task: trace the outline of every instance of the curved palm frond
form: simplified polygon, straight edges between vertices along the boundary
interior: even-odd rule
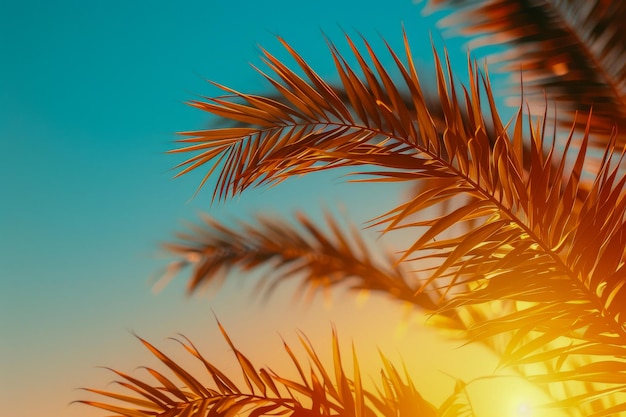
[[[356,291],[374,291],[383,293],[394,299],[413,304],[431,312],[438,307],[429,294],[416,292],[420,285],[415,275],[410,273],[401,265],[396,264],[391,254],[379,248],[373,253],[358,230],[352,227],[349,233],[342,228],[330,214],[326,213],[327,232],[312,222],[306,215],[298,213],[296,226],[282,220],[258,216],[256,224],[240,223],[236,230],[205,216],[203,226],[192,226],[192,233],[179,233],[179,242],[166,244],[165,249],[178,258],[169,265],[164,280],[168,280],[186,267],[194,268],[186,288],[190,293],[210,284],[219,285],[234,268],[248,270],[270,266],[272,270],[259,279],[257,294],[264,290],[268,296],[280,283],[301,279],[301,290],[308,288],[311,294],[317,290],[324,290],[340,285]]]
[[[453,10],[450,15],[441,21],[443,26],[453,28],[454,32],[475,38],[469,47],[503,44],[507,46],[505,52],[495,53],[494,58],[498,61],[505,63],[503,70],[516,76],[515,86],[519,86],[518,76],[521,71],[524,82],[525,98],[541,106],[544,101],[544,92],[552,100],[558,100],[561,123],[570,124],[575,111],[588,112],[593,105],[595,132],[607,135],[616,124],[621,132],[626,126],[626,28],[623,23],[626,18],[626,5],[623,1],[591,0],[587,1],[551,0],[532,1],[528,0],[426,0],[432,10],[450,6]],[[595,136],[599,140],[607,136]]]
[[[582,151],[577,155],[572,174],[556,180],[551,189],[541,182],[552,176],[545,168],[553,167],[554,148],[543,159],[543,130],[534,131],[535,151],[530,171],[523,177],[500,176],[500,182],[514,184],[509,191],[499,190],[495,182],[489,183],[489,177],[503,169],[513,173],[514,164],[507,167],[503,157],[491,154],[481,166],[487,175],[475,176],[475,184],[482,180],[485,190],[496,190],[491,199],[478,197],[475,204],[458,207],[448,215],[415,224],[427,229],[407,252],[433,251],[443,259],[431,276],[431,280],[443,282],[448,288],[460,286],[461,290],[448,298],[448,308],[458,309],[468,305],[480,305],[508,299],[515,303],[510,311],[497,311],[473,322],[469,327],[470,339],[483,339],[500,334],[510,334],[503,356],[504,362],[521,364],[540,363],[546,367],[542,375],[532,379],[545,382],[580,381],[597,383],[601,385],[575,398],[569,398],[569,406],[579,406],[581,401],[587,402],[599,393],[624,392],[624,328],[620,318],[624,296],[621,291],[624,245],[623,239],[624,181],[614,181],[618,166],[611,164],[608,152],[601,166],[601,171],[585,201],[579,205],[576,195],[584,156]],[[454,236],[431,241],[460,220],[475,219],[477,212],[484,220]],[[580,365],[580,356],[589,357],[593,352],[602,365],[588,364]],[[602,291],[613,279],[617,281],[608,294]],[[582,141],[584,151],[588,138],[586,134]],[[499,203],[492,205],[497,194]],[[434,256],[427,252],[425,259]]]
[[[109,391],[90,389],[85,390],[104,398],[107,402],[88,400],[75,401],[115,413],[117,417],[176,417],[241,416],[257,417],[265,415],[287,415],[293,417],[320,417],[324,416],[367,417],[381,416],[388,417],[436,417],[436,409],[416,391],[410,379],[405,383],[391,363],[383,356],[384,368],[381,373],[384,389],[375,394],[363,388],[358,360],[353,349],[353,379],[348,378],[342,362],[337,334],[333,330],[332,341],[333,363],[331,368],[327,369],[307,338],[301,335],[300,340],[306,352],[310,367],[309,371],[285,342],[284,348],[298,375],[297,379],[284,378],[265,368],[257,369],[248,358],[237,349],[222,326],[218,323],[223,336],[232,350],[241,369],[244,386],[237,384],[202,355],[190,340],[185,338],[177,340],[189,354],[199,361],[213,382],[213,387],[206,387],[199,378],[145,340],[139,339],[176,379],[169,378],[161,372],[152,368],[145,368],[151,376],[152,380],[141,380],[116,370],[111,370],[124,380],[116,383],[126,390],[125,394]]]
[[[568,378],[621,387],[626,383],[625,367],[626,332],[621,318],[626,310],[625,249],[626,177],[618,176],[621,157],[615,148],[616,134],[612,135],[593,179],[583,175],[592,124],[590,117],[582,133],[573,128],[562,146],[547,133],[546,117],[525,122],[521,109],[509,130],[499,118],[489,80],[470,64],[470,86],[457,95],[449,64],[446,71],[436,55],[438,90],[446,124],[442,135],[434,124],[426,105],[407,41],[407,66],[391,51],[403,80],[402,88],[394,83],[368,44],[364,43],[370,65],[349,37],[348,42],[364,78],[364,82],[331,43],[330,49],[353,112],[336,95],[286,43],[308,81],[265,52],[266,60],[281,81],[268,77],[290,105],[229,90],[235,95],[193,105],[216,115],[251,124],[246,127],[195,132],[181,143],[195,143],[175,152],[201,151],[183,163],[184,173],[216,160],[225,161],[215,194],[222,198],[257,184],[339,166],[374,165],[381,170],[364,172],[379,181],[421,181],[425,184],[421,192],[377,220],[389,232],[400,228],[413,227],[418,235],[400,259],[428,262],[420,271],[430,276],[417,292],[424,292],[434,284],[440,290],[443,312],[505,299],[518,304],[513,311],[490,315],[470,326],[473,339],[483,339],[498,334],[511,334],[506,360],[519,363],[539,353],[545,362],[550,354],[555,357],[555,372],[536,377],[555,382]],[[567,357],[592,351],[603,359],[600,366],[581,366],[574,372],[558,370]],[[434,216],[426,209],[451,201],[449,212]],[[398,92],[403,88],[411,92],[415,110],[409,110]],[[491,119],[495,132],[486,132],[486,119]],[[523,138],[524,124],[530,131],[530,138]],[[530,142],[530,151],[525,155],[523,143]],[[469,204],[459,204],[459,198],[469,198]],[[483,111],[483,94],[490,111]],[[247,104],[234,103],[234,99],[244,100]],[[584,198],[578,197],[584,184]],[[593,392],[578,400],[592,398]]]
[[[254,185],[279,182],[290,176],[336,167],[369,164],[403,170],[415,163],[413,146],[400,144],[395,139],[402,136],[410,142],[431,141],[430,147],[440,148],[436,128],[426,109],[415,71],[409,74],[402,66],[398,57],[394,56],[402,70],[417,111],[410,110],[404,105],[403,96],[378,61],[376,66],[383,81],[377,79],[376,71],[369,67],[350,39],[348,39],[367,80],[364,84],[331,43],[330,48],[345,90],[349,98],[349,103],[342,102],[332,87],[322,80],[293,49],[283,42],[310,80],[306,81],[265,51],[268,65],[275,71],[280,81],[265,75],[289,104],[254,95],[240,93],[223,86],[219,86],[233,95],[210,99],[206,102],[191,102],[193,106],[226,119],[247,123],[247,127],[227,128],[181,133],[191,137],[177,141],[187,145],[170,153],[193,152],[198,153],[177,166],[182,169],[177,175],[182,175],[208,163],[212,165],[201,184],[221,165],[221,170],[214,196],[223,199]],[[382,173],[391,179],[405,181],[415,179],[391,172]],[[392,107],[402,112],[399,119],[393,114]],[[377,57],[369,48],[371,58]],[[246,101],[244,106],[238,100]]]

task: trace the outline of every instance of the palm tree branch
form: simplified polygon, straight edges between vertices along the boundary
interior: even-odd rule
[[[179,242],[166,244],[164,248],[179,258],[171,263],[162,279],[167,281],[185,267],[193,267],[193,272],[187,287],[190,294],[209,284],[219,285],[224,276],[237,267],[247,270],[272,265],[271,271],[259,280],[258,287],[269,295],[281,283],[301,278],[305,284],[315,289],[348,284],[352,290],[381,292],[393,298],[416,305],[431,311],[437,307],[428,294],[415,294],[419,286],[414,277],[394,262],[390,254],[378,261],[360,234],[353,226],[349,234],[329,215],[325,216],[329,232],[324,231],[303,214],[297,214],[297,226],[267,217],[258,217],[256,225],[241,223],[237,229],[227,227],[208,217],[204,216],[204,226],[192,226],[192,233],[181,233]]]
[[[442,20],[443,25],[472,36],[482,36],[473,42],[473,46],[506,43],[514,47],[499,55],[501,60],[510,63],[503,70],[512,71],[522,70],[525,78],[524,88],[531,89],[531,96],[540,100],[545,90],[551,99],[557,99],[571,110],[588,110],[593,106],[596,116],[594,123],[607,133],[616,122],[621,128],[626,106],[626,50],[622,41],[626,35],[622,22],[626,17],[626,7],[620,2],[597,0],[581,3],[556,0],[531,1],[525,0],[501,0],[486,2],[475,0],[428,0],[429,5],[435,8],[450,6],[460,9]]]
[[[164,386],[153,385],[114,370],[119,375],[124,375],[129,382],[121,385],[141,396],[136,397],[111,391],[84,389],[108,401],[80,400],[75,402],[110,411],[125,417],[188,417],[198,415],[211,415],[234,414],[255,417],[266,415],[314,416],[371,417],[378,415],[389,417],[410,417],[415,410],[422,410],[424,417],[435,417],[436,409],[416,391],[411,381],[403,382],[392,364],[382,355],[384,369],[381,374],[389,381],[390,395],[379,397],[363,388],[356,354],[353,347],[354,380],[348,378],[343,366],[337,334],[333,330],[332,339],[332,367],[327,369],[306,336],[301,335],[300,340],[312,365],[310,375],[306,378],[300,362],[286,343],[285,348],[298,371],[301,380],[286,378],[264,369],[257,370],[250,360],[237,349],[222,326],[218,323],[223,336],[231,348],[242,371],[248,392],[235,387],[231,380],[204,358],[188,339],[176,340],[194,357],[201,360],[213,380],[228,381],[228,387],[217,385],[218,390],[205,387],[187,370],[145,340],[139,339],[163,364],[181,380],[185,388],[179,388],[160,372],[155,370],[150,373],[159,384],[165,382]],[[145,395],[146,391],[156,393],[167,401],[158,400],[152,395]],[[262,390],[255,395],[253,385]],[[176,401],[170,397],[180,397]]]

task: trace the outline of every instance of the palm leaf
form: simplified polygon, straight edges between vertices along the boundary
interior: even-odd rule
[[[188,339],[177,340],[193,357],[199,360],[215,383],[215,387],[205,387],[195,375],[145,340],[139,339],[178,381],[169,379],[157,370],[146,368],[155,381],[142,381],[118,371],[113,371],[127,381],[118,383],[131,394],[91,389],[85,390],[102,398],[106,401],[82,400],[76,402],[113,412],[120,417],[146,417],[150,416],[171,417],[237,416],[286,415],[293,417],[333,416],[350,417],[373,417],[377,415],[388,417],[412,417],[417,409],[423,417],[436,416],[436,410],[415,389],[410,379],[405,384],[389,360],[382,356],[384,368],[381,372],[383,383],[387,385],[388,395],[379,396],[363,389],[356,354],[353,349],[354,380],[348,378],[342,362],[337,334],[333,330],[332,339],[333,362],[331,370],[325,367],[311,344],[303,335],[300,340],[312,365],[308,378],[302,370],[303,366],[286,343],[285,349],[298,372],[300,380],[282,377],[269,370],[256,368],[249,359],[238,350],[222,326],[218,324],[223,336],[233,351],[242,373],[246,388],[240,387],[204,357]],[[255,387],[261,391],[255,393]]]
[[[440,22],[443,26],[452,28],[458,34],[475,38],[469,44],[473,50],[480,46],[507,45],[505,52],[495,52],[494,60],[504,63],[501,70],[511,73],[514,85],[519,86],[520,70],[524,81],[525,96],[535,104],[543,105],[545,92],[551,100],[559,101],[559,119],[569,125],[576,111],[588,112],[592,106],[595,115],[593,123],[597,130],[607,135],[616,123],[622,132],[626,124],[626,29],[623,22],[626,17],[626,4],[620,1],[592,0],[583,2],[556,0],[531,1],[527,0],[500,0],[492,1],[470,0],[427,0],[431,9],[439,9],[449,5],[455,10]]]
[[[350,232],[343,229],[330,214],[326,213],[326,231],[300,212],[296,217],[298,223],[294,225],[282,220],[258,216],[255,224],[241,222],[236,229],[227,227],[206,216],[202,226],[192,226],[192,233],[180,233],[178,242],[166,244],[165,249],[178,258],[169,265],[162,280],[167,281],[183,269],[189,267],[193,269],[186,288],[191,293],[209,285],[218,285],[236,268],[249,271],[256,268],[269,267],[270,271],[258,280],[258,294],[264,290],[268,296],[278,285],[301,278],[301,289],[307,289],[311,296],[315,290],[325,290],[335,286],[344,286],[356,291],[373,291],[383,293],[396,300],[410,303],[432,312],[437,306],[429,294],[416,293],[420,285],[414,274],[410,273],[401,265],[397,265],[391,254],[380,247],[373,252],[357,229],[350,227]]]

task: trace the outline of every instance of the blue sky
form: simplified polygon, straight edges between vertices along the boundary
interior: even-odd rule
[[[0,187],[2,194],[0,225],[0,334],[0,414],[23,417],[40,414],[74,416],[104,415],[69,401],[85,396],[73,390],[84,385],[103,389],[113,376],[95,366],[104,365],[129,370],[150,360],[131,334],[132,330],[158,343],[180,331],[196,340],[208,337],[204,345],[220,354],[226,351],[223,344],[212,345],[217,333],[212,313],[217,314],[241,345],[263,346],[298,328],[328,340],[331,321],[337,323],[341,334],[371,342],[370,328],[359,331],[351,303],[340,304],[330,309],[314,305],[306,309],[280,299],[265,307],[250,302],[249,293],[233,283],[212,298],[184,297],[182,278],[157,295],[151,291],[150,280],[165,264],[157,246],[203,210],[220,219],[247,218],[257,211],[288,214],[302,208],[316,216],[322,207],[345,205],[350,218],[358,224],[392,206],[382,188],[346,184],[336,172],[290,181],[273,189],[254,190],[224,204],[210,207],[210,188],[190,201],[199,179],[198,174],[172,181],[172,168],[180,159],[164,152],[172,147],[176,131],[200,129],[210,124],[206,115],[183,104],[190,99],[217,93],[205,80],[210,79],[245,91],[264,92],[268,87],[249,65],[262,66],[257,44],[284,58],[275,34],[286,38],[324,77],[334,78],[322,32],[341,45],[342,31],[361,33],[379,47],[381,35],[397,48],[401,46],[401,23],[405,24],[418,62],[431,62],[430,35],[440,44],[433,17],[421,17],[421,7],[409,1],[380,2],[327,0],[307,3],[287,1],[55,1],[26,1],[0,3],[0,160]],[[459,42],[447,41],[453,60],[464,70],[465,53]],[[380,314],[363,308],[358,314],[370,326]],[[432,338],[424,329],[419,337]]]

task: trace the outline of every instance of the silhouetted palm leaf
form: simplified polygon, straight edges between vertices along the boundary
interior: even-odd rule
[[[86,390],[101,397],[105,397],[107,402],[83,400],[77,402],[106,410],[125,417],[178,417],[239,416],[286,415],[292,417],[335,416],[348,417],[436,417],[436,409],[424,400],[407,377],[407,382],[403,382],[393,365],[383,356],[384,368],[381,373],[384,390],[375,395],[362,387],[358,360],[353,350],[354,379],[349,379],[343,367],[337,335],[333,331],[332,340],[333,364],[329,370],[325,367],[309,341],[302,335],[300,340],[309,360],[310,370],[308,374],[290,347],[284,343],[285,350],[300,379],[283,378],[267,368],[258,369],[237,349],[224,329],[219,325],[223,336],[232,350],[240,367],[245,387],[236,384],[198,351],[191,341],[184,338],[178,341],[202,366],[214,382],[214,387],[206,387],[200,382],[198,372],[188,370],[143,339],[139,339],[176,379],[171,379],[153,368],[145,368],[154,380],[141,380],[116,370],[111,370],[125,380],[117,383],[131,393],[121,394],[115,392],[90,389]]]
[[[497,53],[494,58],[507,64],[501,68],[513,75],[515,86],[519,86],[519,76],[523,76],[525,96],[536,104],[544,105],[544,91],[551,100],[558,100],[560,121],[570,124],[574,111],[587,111],[593,106],[594,117],[593,125],[606,136],[616,124],[622,132],[626,125],[626,27],[623,23],[626,19],[626,4],[622,1],[600,0],[577,1],[573,0],[426,0],[433,9],[452,6],[454,11],[440,22],[445,26],[452,28],[455,33],[475,38],[470,44],[471,49],[483,45],[506,44],[505,52]]]
[[[348,234],[330,214],[326,215],[328,232],[324,231],[301,213],[297,215],[298,225],[294,226],[282,220],[258,216],[256,225],[240,223],[236,229],[229,228],[208,217],[204,217],[205,226],[192,226],[193,234],[181,233],[179,242],[167,244],[165,248],[180,259],[170,263],[164,280],[168,280],[184,268],[193,267],[192,277],[188,282],[188,291],[193,292],[203,286],[213,283],[217,285],[235,268],[246,270],[267,266],[272,268],[259,281],[260,289],[271,293],[281,282],[302,279],[302,289],[321,290],[337,285],[345,286],[351,289],[382,292],[397,300],[411,303],[429,310],[434,310],[437,306],[428,293],[416,293],[420,285],[415,276],[400,265],[395,264],[395,259],[380,248],[373,253],[355,228]]]

